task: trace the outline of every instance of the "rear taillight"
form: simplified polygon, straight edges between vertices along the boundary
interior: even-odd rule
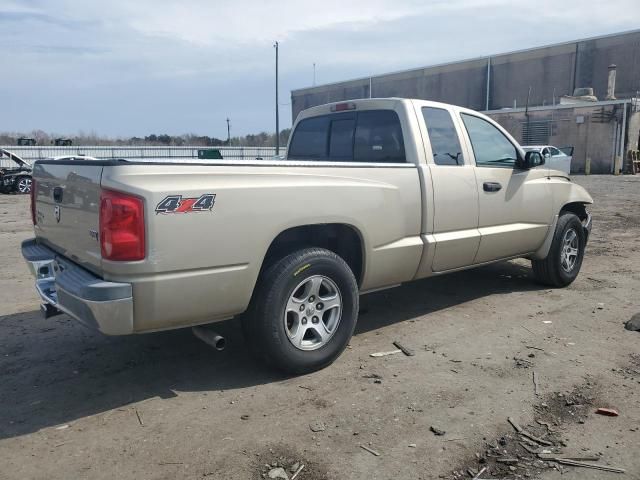
[[[103,258],[108,260],[123,261],[133,261],[145,259],[145,237],[144,214],[144,204],[141,198],[115,191],[103,190],[101,194],[99,221],[101,252]]]
[[[36,225],[36,190],[36,180],[32,178],[31,188],[30,193],[30,205],[31,217],[33,225]]]

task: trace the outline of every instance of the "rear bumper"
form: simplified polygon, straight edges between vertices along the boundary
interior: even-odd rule
[[[97,329],[106,335],[123,335],[133,333],[133,301],[131,284],[105,281],[58,254],[44,245],[37,243],[36,238],[22,242],[22,254],[31,272],[36,279],[36,289],[43,301],[52,307],[69,315],[87,326]]]

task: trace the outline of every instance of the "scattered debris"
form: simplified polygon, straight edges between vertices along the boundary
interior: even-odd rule
[[[534,349],[540,351],[545,351],[543,350],[545,349],[541,348],[535,346],[525,345],[526,348],[530,349]]]
[[[606,416],[611,416],[615,417],[619,416],[619,412],[616,409],[608,408],[601,407],[597,409],[595,413]]]
[[[412,443],[407,445],[409,446],[407,447],[411,448],[415,448],[418,446],[414,443]]]
[[[260,453],[255,453],[255,457],[253,464],[256,471],[259,472],[259,476],[247,476],[247,478],[259,478],[267,480],[273,478],[277,480],[318,480],[325,479],[329,477],[326,470],[326,466],[310,457],[311,453],[307,453],[303,454],[294,447],[284,444],[271,444],[264,447],[264,450]],[[227,478],[228,475],[220,477],[219,471],[214,475],[216,479],[218,478]],[[250,456],[245,449],[241,451],[245,455]]]
[[[309,391],[313,391],[313,388],[308,386],[303,385],[299,385],[298,388],[304,389]]]
[[[292,476],[290,480],[295,480],[300,473],[304,468],[305,466],[304,464],[300,464],[300,465],[295,471]]]
[[[552,321],[550,320],[545,320],[543,321],[542,322],[542,323],[547,324],[552,324]]]
[[[535,419],[536,423],[545,426],[548,432],[554,432],[556,431],[551,425],[549,422],[547,422],[537,419]]]
[[[69,424],[65,424],[60,426],[59,426],[54,429],[56,430],[63,430],[69,428]]]
[[[601,465],[592,464],[578,461],[560,458],[556,458],[552,461],[554,461],[563,465],[567,465],[581,467],[590,468],[605,471],[616,473],[625,473],[627,470],[620,468]]]
[[[487,467],[483,467],[472,479],[473,480],[479,480],[481,476],[487,469]]]
[[[378,452],[364,445],[360,445],[361,448],[367,451],[375,456],[379,456],[382,455]]]
[[[532,380],[533,378],[534,391],[534,393],[537,397],[539,394],[538,387],[539,389],[539,387],[537,375],[535,371],[533,371]]]
[[[437,436],[444,436],[446,433],[447,432],[434,426],[430,426],[430,431],[434,433]]]
[[[370,356],[373,357],[382,357],[395,354],[400,353],[403,351],[399,349],[395,350],[382,352],[371,353]]]
[[[326,430],[326,426],[323,422],[317,421],[315,421],[309,425],[310,430],[315,433],[324,431]]]
[[[602,453],[589,452],[584,448],[580,451],[568,450],[567,440],[560,436],[560,425],[565,421],[583,423],[582,419],[588,418],[589,413],[595,411],[594,401],[597,385],[587,376],[584,384],[575,388],[569,393],[556,392],[547,396],[544,403],[540,403],[534,406],[535,415],[531,424],[522,425],[512,417],[506,418],[515,431],[487,441],[484,451],[476,451],[466,464],[460,466],[447,478],[451,480],[488,479],[509,479],[542,478],[546,469],[555,469],[561,474],[569,468],[586,468],[615,473],[625,473],[625,469],[604,464]],[[475,474],[482,467],[481,473]]]
[[[251,415],[245,414],[241,415],[241,420],[249,420],[250,416]]]
[[[533,366],[533,362],[517,357],[513,357],[513,359],[515,363],[515,367],[518,368],[529,368]]]
[[[140,414],[137,409],[138,408],[134,408],[134,410],[135,412],[140,425],[143,426],[144,426],[144,423]]]
[[[415,352],[411,349],[405,346],[398,341],[394,341],[393,344],[395,346],[400,350],[407,356],[414,356]]]
[[[380,375],[375,373],[369,373],[362,375],[363,378],[374,379],[380,379],[384,378]]]
[[[631,331],[636,331],[640,332],[640,313],[636,313],[636,314],[632,316],[630,320],[628,320],[625,324],[625,329]]]
[[[545,460],[552,460],[557,459],[579,461],[599,461],[601,456],[596,455],[584,456],[561,455],[549,453],[537,453],[538,458]]]
[[[268,478],[273,479],[289,480],[289,477],[284,468],[280,467],[276,467],[269,470],[268,474]]]
[[[552,446],[553,444],[552,442],[539,438],[526,431],[522,429],[516,421],[513,418],[509,417],[508,418],[509,423],[513,426],[517,433],[526,438],[541,445],[548,446]]]

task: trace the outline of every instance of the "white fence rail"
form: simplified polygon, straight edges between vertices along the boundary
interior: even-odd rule
[[[270,159],[275,156],[275,147],[203,147],[191,146],[177,147],[173,146],[168,147],[98,146],[66,146],[62,147],[46,146],[0,146],[0,147],[14,153],[29,163],[39,159],[70,155],[68,156],[84,155],[102,159],[116,159],[120,158],[131,159],[170,159],[176,161],[191,159],[198,159],[198,150],[209,149],[218,149],[224,159],[248,160],[263,159]],[[0,167],[10,167],[16,165],[11,161],[3,157],[0,161]],[[286,154],[286,148],[280,148],[280,155]]]

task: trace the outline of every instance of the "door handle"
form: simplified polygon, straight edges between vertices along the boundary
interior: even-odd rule
[[[483,190],[487,192],[496,192],[502,189],[502,185],[500,183],[496,182],[484,182],[483,185]]]

